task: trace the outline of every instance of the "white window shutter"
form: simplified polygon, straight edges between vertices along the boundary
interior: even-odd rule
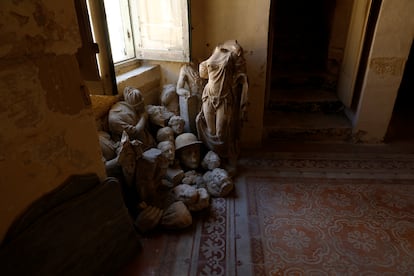
[[[188,7],[187,0],[131,0],[131,15],[134,33],[136,56],[139,59],[161,60],[187,62],[190,61],[189,36]]]

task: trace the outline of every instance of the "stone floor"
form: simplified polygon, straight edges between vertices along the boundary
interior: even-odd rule
[[[193,225],[183,231],[167,232],[160,229],[142,238],[142,253],[118,274],[121,275],[345,275],[414,275],[414,128],[412,107],[400,108],[393,118],[384,144],[356,144],[351,134],[351,124],[344,114],[342,105],[336,96],[326,84],[326,78],[320,74],[285,76],[278,74],[276,91],[270,95],[269,104],[264,120],[263,148],[242,151],[239,161],[239,173],[235,179],[235,189],[231,196],[224,198],[213,198],[209,209],[194,215]]]
[[[156,231],[150,235],[142,237],[143,250],[140,255],[121,271],[120,275],[338,275],[414,275],[414,144],[412,140],[405,140],[399,143],[370,145],[339,143],[309,143],[287,142],[268,144],[262,149],[244,151],[239,161],[239,174],[235,179],[236,187],[231,197],[213,199],[210,210],[195,215],[194,224],[187,230],[175,232]]]

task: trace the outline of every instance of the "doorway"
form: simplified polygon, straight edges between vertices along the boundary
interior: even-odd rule
[[[353,6],[353,0],[295,0],[272,0],[269,22],[269,40],[268,55],[269,59],[265,105],[263,140],[298,140],[302,141],[321,140],[345,140],[349,138],[352,130],[350,122],[344,112],[344,107],[336,94],[336,86],[346,43],[348,30]]]
[[[271,5],[271,10],[269,22],[269,51],[268,84],[266,98],[267,109],[271,109],[287,98],[295,97],[316,98],[320,97],[333,99],[336,92],[336,86],[340,67],[344,52],[352,8],[353,0],[317,0],[313,1],[303,0],[292,1],[288,0],[272,0]],[[314,90],[308,92],[303,90]]]
[[[405,142],[414,141],[414,110],[413,106],[414,102],[414,79],[411,77],[414,76],[414,43],[413,41],[410,51],[400,86],[398,92],[391,120],[385,138],[385,142],[391,143],[400,142]]]
[[[273,49],[272,70],[285,72],[322,71],[326,69],[329,40],[335,3],[337,1],[327,0],[319,0],[315,1],[303,0],[292,1],[288,0],[276,0],[274,4],[274,11],[272,19],[274,28],[273,33],[274,38]]]

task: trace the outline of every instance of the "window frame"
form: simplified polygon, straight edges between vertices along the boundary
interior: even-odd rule
[[[110,13],[108,11],[108,7],[106,7],[106,3],[114,3],[117,1],[119,6],[119,14],[122,19],[121,21],[122,29],[122,34],[124,45],[125,46],[123,55],[122,59],[115,61],[114,57],[114,53],[112,51],[112,58],[115,64],[121,63],[132,59],[136,58],[135,45],[133,35],[133,26],[131,23],[131,17],[129,0],[108,0],[104,0],[105,11],[105,15],[107,19],[106,21],[109,37],[109,42],[112,50],[112,46],[111,35],[109,17]],[[114,8],[113,6],[111,10]]]
[[[178,25],[173,26],[169,25],[168,28],[181,28],[180,38],[181,36],[181,47],[176,49],[150,48],[146,47],[143,42],[144,33],[143,29],[145,25],[152,25],[150,21],[145,21],[145,16],[139,10],[138,5],[149,5],[154,4],[154,0],[117,0],[120,1],[121,11],[121,16],[123,19],[123,27],[124,37],[129,37],[124,40],[126,48],[126,56],[125,58],[114,63],[115,70],[118,72],[132,63],[137,60],[154,60],[172,62],[190,62],[190,30],[189,26],[190,22],[189,5],[189,0],[163,0],[166,1],[170,1],[170,6],[178,5],[179,15]],[[104,27],[108,29],[108,35],[109,31],[108,25]],[[131,43],[129,43],[128,38],[131,38]],[[133,53],[130,52],[132,49]]]
[[[130,11],[132,27],[133,28],[136,59],[143,60],[157,60],[161,61],[184,62],[190,62],[190,13],[189,0],[168,0],[172,2],[174,1],[179,3],[179,7],[181,8],[180,15],[181,28],[182,32],[182,48],[178,49],[150,49],[143,46],[142,40],[142,36],[140,32],[142,27],[139,21],[141,17],[138,11],[138,1],[144,1],[151,3],[152,0],[130,0]]]
[[[97,60],[98,66],[95,68],[88,67],[87,69],[95,72],[98,79],[88,85],[91,89],[91,94],[108,95],[114,95],[118,93],[117,86],[116,77],[137,68],[143,63],[155,61],[159,61],[160,63],[173,61],[178,62],[189,62],[191,59],[191,50],[190,4],[190,0],[178,0],[186,10],[182,14],[186,17],[184,22],[183,31],[186,36],[184,41],[185,53],[178,57],[171,58],[171,52],[165,50],[164,53],[157,51],[149,51],[143,55],[143,50],[133,58],[117,63],[113,62],[104,4],[103,0],[75,0],[77,2],[88,7],[78,11],[79,15],[90,21],[89,35],[93,38],[84,38],[90,40],[96,47],[86,47],[89,49],[88,54],[92,59]],[[133,31],[132,35],[135,39],[136,34]],[[138,1],[136,0],[127,0],[130,1]]]

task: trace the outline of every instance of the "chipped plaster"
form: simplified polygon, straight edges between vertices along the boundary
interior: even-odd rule
[[[20,1],[2,0],[0,4],[0,119],[2,130],[0,137],[0,166],[2,173],[0,180],[0,210],[2,210],[0,224],[0,241],[15,217],[22,213],[26,207],[38,198],[58,186],[72,174],[96,173],[102,180],[106,175],[104,166],[101,160],[101,153],[92,109],[89,100],[85,95],[75,54],[80,44],[79,33],[73,1],[37,0]]]
[[[25,56],[31,56],[46,53],[54,54],[58,55],[63,54],[75,54],[81,43],[74,5],[74,1],[66,1],[62,4],[61,1],[40,0],[22,1],[13,1],[3,0],[0,4],[0,57],[5,58],[15,58]]]

